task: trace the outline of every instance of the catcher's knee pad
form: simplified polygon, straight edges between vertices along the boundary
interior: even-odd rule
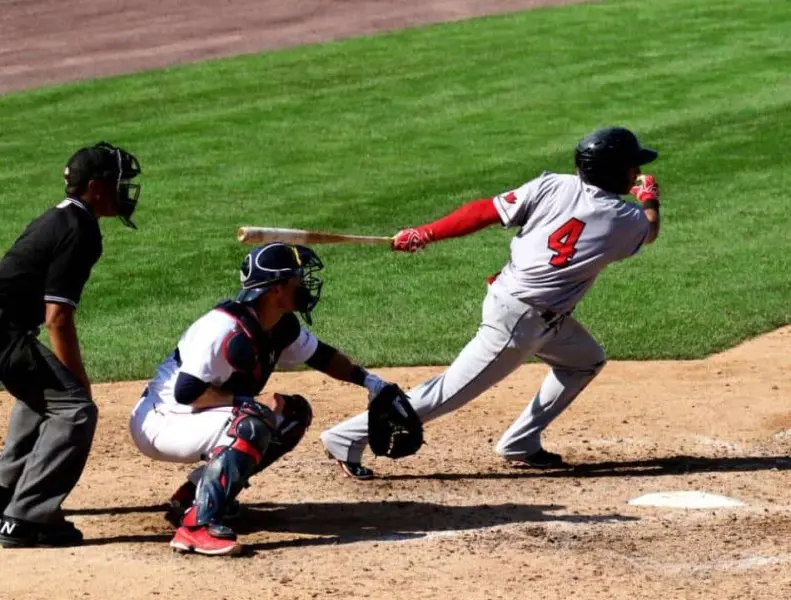
[[[265,406],[257,403],[246,403],[234,409],[234,417],[228,429],[227,434],[234,439],[230,447],[253,457],[256,463],[260,463],[261,457],[271,443],[273,432],[275,428],[276,419],[272,410]]]
[[[253,403],[242,405],[234,410],[234,417],[226,433],[234,439],[230,445],[215,448],[197,487],[194,508],[185,515],[184,525],[197,526],[219,521],[228,503],[235,498],[248,481],[249,477],[260,470],[264,457],[273,440],[274,434],[274,414],[269,408]]]
[[[282,456],[295,448],[301,440],[312,421],[313,414],[311,406],[307,399],[299,395],[283,395],[284,405],[282,412],[283,420],[277,429],[271,444],[265,454],[260,469],[265,468]]]

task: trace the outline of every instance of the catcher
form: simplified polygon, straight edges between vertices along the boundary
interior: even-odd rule
[[[273,243],[256,248],[245,257],[241,267],[241,290],[235,300],[222,302],[194,322],[182,335],[177,346],[160,365],[130,416],[130,433],[140,452],[155,460],[192,463],[205,460],[171,498],[168,519],[178,527],[169,545],[178,551],[214,555],[237,555],[243,548],[226,522],[238,512],[237,496],[250,479],[297,445],[312,421],[311,405],[303,396],[274,393],[258,398],[276,366],[287,367],[303,363],[336,379],[368,388],[371,448],[375,453],[395,456],[413,453],[422,443],[422,425],[399,388],[373,375],[301,326],[295,312],[300,313],[306,325],[312,324],[311,313],[319,300],[323,282],[316,273],[324,267],[318,256],[307,247]],[[343,471],[365,476],[363,468],[357,463],[343,462]]]

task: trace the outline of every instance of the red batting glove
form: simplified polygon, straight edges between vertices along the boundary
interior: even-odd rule
[[[394,236],[391,245],[393,251],[409,252],[412,253],[422,249],[433,240],[429,231],[413,228],[409,228],[400,231]]]
[[[637,177],[637,185],[631,188],[630,192],[640,203],[644,203],[648,201],[654,201],[659,202],[660,194],[659,185],[656,181],[655,177],[651,175],[641,175]]]

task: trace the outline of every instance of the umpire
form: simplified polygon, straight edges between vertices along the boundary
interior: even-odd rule
[[[142,172],[136,157],[122,149],[105,142],[80,149],[69,159],[65,169],[66,199],[31,222],[0,262],[0,381],[16,399],[0,461],[0,545],[6,547],[65,546],[82,543],[82,533],[62,516],[61,504],[80,478],[92,444],[98,413],[81,357],[74,316],[86,281],[103,250],[98,217],[119,216],[126,226],[135,228],[130,218],[136,206],[141,186],[130,181]],[[51,351],[37,340],[38,328],[43,322],[49,332]]]

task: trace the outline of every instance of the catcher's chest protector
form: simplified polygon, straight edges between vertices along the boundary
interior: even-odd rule
[[[257,396],[263,389],[271,375],[283,350],[294,341],[289,316],[296,322],[294,315],[287,315],[268,333],[262,329],[257,319],[251,315],[246,307],[239,303],[230,301],[219,304],[215,309],[224,312],[233,318],[238,324],[237,330],[226,338],[223,345],[223,351],[230,365],[234,368],[234,373],[220,388],[239,396]],[[297,334],[300,327],[297,322]]]

